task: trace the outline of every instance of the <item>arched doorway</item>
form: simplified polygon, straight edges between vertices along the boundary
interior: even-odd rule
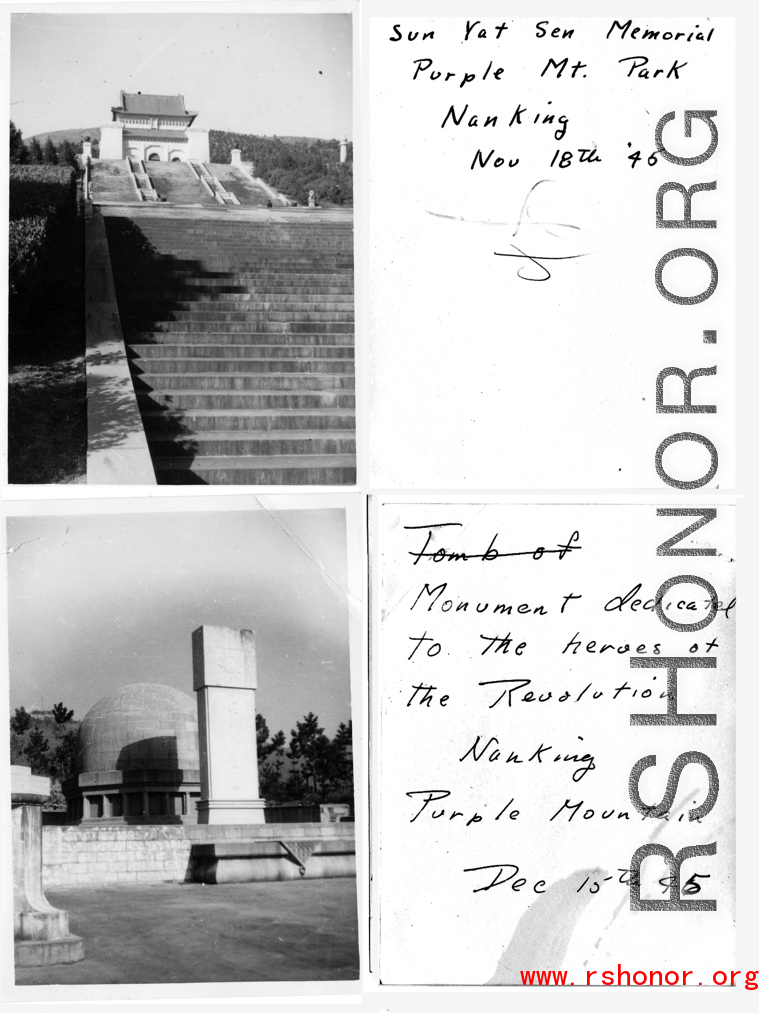
[[[150,161],[160,161],[160,155],[156,152],[152,152],[148,157],[149,162]]]

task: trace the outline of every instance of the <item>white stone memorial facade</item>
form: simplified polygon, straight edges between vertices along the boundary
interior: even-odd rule
[[[253,632],[205,625],[193,632],[193,677],[198,706],[201,791],[201,799],[198,805],[198,822],[202,824],[264,824],[264,800],[259,797],[256,734],[256,694],[257,685],[255,639]]]

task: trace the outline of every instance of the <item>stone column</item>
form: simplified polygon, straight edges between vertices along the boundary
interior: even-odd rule
[[[259,797],[256,733],[256,663],[254,634],[248,630],[234,630],[222,627],[202,626],[192,634],[194,689],[197,693],[200,755],[201,799],[198,805],[198,823],[203,824],[264,824],[264,800]]]
[[[42,805],[50,796],[50,779],[32,775],[31,768],[23,766],[11,766],[13,843],[15,964],[23,967],[70,963],[82,960],[84,955],[82,938],[70,934],[68,912],[53,907],[46,899],[42,885]]]
[[[344,164],[347,160],[348,142],[346,137],[340,140],[340,162]]]

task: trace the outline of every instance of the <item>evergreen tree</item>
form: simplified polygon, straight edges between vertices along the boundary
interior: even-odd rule
[[[31,726],[31,717],[23,706],[15,709],[15,714],[10,723],[12,731],[21,735]]]
[[[333,756],[333,777],[337,780],[342,781],[352,779],[352,720],[347,725],[341,723],[332,742]]]
[[[43,164],[43,154],[42,147],[37,137],[31,137],[29,148],[30,154],[30,162],[33,164]]]
[[[66,138],[58,148],[58,164],[65,165],[69,165],[77,169],[79,168],[79,164],[75,146]]]
[[[26,757],[33,774],[43,775],[47,775],[50,761],[49,754],[49,744],[42,731],[38,723],[29,736],[27,745],[24,751]]]
[[[266,722],[262,715],[257,713],[256,718],[257,750],[259,769],[259,786],[262,797],[274,801],[281,801],[286,788],[282,782],[282,768],[284,764],[284,756],[285,736],[281,730],[269,742],[269,730]]]
[[[23,737],[11,729],[10,738],[10,763],[13,765],[26,765],[26,758],[24,754],[24,744]]]
[[[49,135],[48,135],[43,148],[43,160],[45,164],[51,164],[53,165],[58,164],[58,155],[54,144]]]
[[[66,708],[62,702],[55,704],[52,711],[56,724],[61,725],[70,721],[73,717],[74,711]]]
[[[310,711],[301,722],[296,722],[296,729],[291,730],[290,750],[287,755],[296,764],[296,768],[303,778],[306,785],[316,793],[323,791],[328,778],[330,741],[319,726],[317,716]]]
[[[62,781],[73,776],[75,767],[77,738],[77,732],[72,730],[65,733],[59,740],[50,763],[50,774]]]
[[[27,148],[22,139],[22,131],[10,120],[10,144],[9,159],[11,164],[27,164],[29,161],[29,153]]]

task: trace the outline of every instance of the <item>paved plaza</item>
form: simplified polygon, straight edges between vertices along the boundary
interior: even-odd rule
[[[67,889],[47,892],[50,903],[69,912],[71,931],[84,939],[85,960],[75,964],[16,969],[16,985],[63,984],[163,983],[240,981],[357,980],[359,968],[355,878],[337,878],[282,882],[251,883],[208,886],[192,883]]]

